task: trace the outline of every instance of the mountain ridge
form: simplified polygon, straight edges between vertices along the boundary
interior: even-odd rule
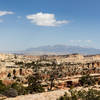
[[[55,54],[59,55],[66,54],[73,54],[74,53],[85,54],[89,55],[94,54],[100,54],[100,49],[86,47],[76,46],[62,45],[54,45],[52,46],[48,45],[46,46],[42,46],[33,48],[29,48],[21,52],[24,54],[40,55],[51,54]]]

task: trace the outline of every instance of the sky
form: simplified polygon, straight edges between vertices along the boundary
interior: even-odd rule
[[[34,47],[49,45],[63,44],[64,45],[77,45],[87,47],[100,48],[100,0],[0,0],[0,51],[6,51],[23,50]]]

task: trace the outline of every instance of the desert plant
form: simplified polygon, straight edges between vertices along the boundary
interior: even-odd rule
[[[1,79],[0,81],[0,94],[2,94],[7,88],[3,83]]]
[[[60,97],[60,98],[56,100],[100,100],[100,91],[93,89],[89,89],[88,91],[84,90],[80,90],[78,91],[74,90],[70,90],[68,95],[68,93],[65,93],[65,95]],[[70,94],[70,95],[69,96],[69,94]]]
[[[18,96],[18,93],[16,89],[10,88],[8,89],[4,92],[4,94],[5,96],[10,97],[14,97]]]
[[[43,92],[44,90],[44,89],[41,84],[41,76],[37,73],[28,77],[28,85],[27,89],[29,93],[32,93],[37,92],[35,93],[39,92]]]
[[[96,82],[96,78],[93,77],[88,74],[87,75],[83,75],[79,80],[80,85],[83,86],[87,86],[85,85],[89,86],[94,85]]]
[[[11,73],[8,73],[7,77],[10,78],[11,78]]]
[[[18,83],[13,83],[11,86],[11,88],[15,89],[18,93],[18,95],[22,95],[27,94],[27,91],[25,87],[22,87],[24,86]]]

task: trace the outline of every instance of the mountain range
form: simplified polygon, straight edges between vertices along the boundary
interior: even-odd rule
[[[89,55],[94,54],[100,54],[100,49],[85,47],[78,46],[74,46],[60,45],[52,45],[54,46],[46,45],[48,46],[43,46],[32,48],[27,49],[23,51],[17,52],[18,53],[26,54],[35,55],[47,55],[45,54],[50,55],[54,55],[52,54],[57,55],[71,54],[76,53]]]

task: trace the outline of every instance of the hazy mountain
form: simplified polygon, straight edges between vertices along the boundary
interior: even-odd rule
[[[20,53],[29,54],[37,55],[48,54],[70,54],[74,53],[87,54],[100,54],[100,49],[90,48],[77,46],[73,46],[59,45],[56,45],[52,46],[43,46],[34,48],[30,48]]]

